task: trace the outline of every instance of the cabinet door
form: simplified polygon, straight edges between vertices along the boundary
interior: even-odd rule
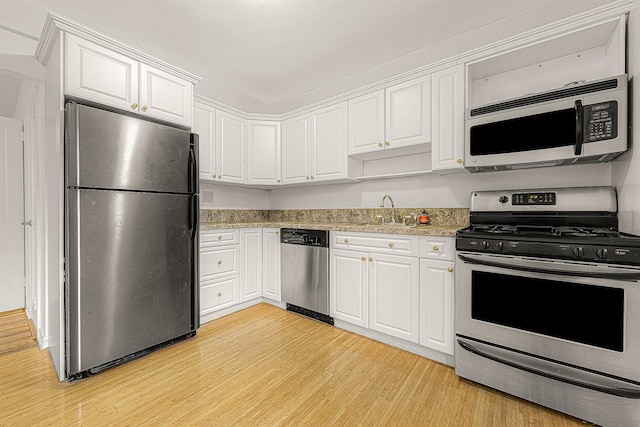
[[[103,47],[70,34],[66,34],[65,64],[65,94],[126,110],[138,112],[138,61],[112,51]]]
[[[337,105],[325,108],[317,111],[313,113],[313,128],[311,162],[312,166],[311,173],[311,180],[315,181],[339,179],[346,176],[347,151],[347,131],[346,127],[347,115],[346,103],[342,103]]]
[[[420,344],[447,354],[453,355],[454,349],[454,332],[453,328],[454,318],[454,285],[453,262],[425,260],[420,259]]]
[[[193,112],[193,132],[199,135],[199,167],[200,179],[210,181],[214,179],[215,145],[215,109],[206,105],[195,102]]]
[[[380,90],[348,101],[348,155],[357,155],[382,150],[384,149],[385,134],[384,103],[384,90]]]
[[[370,272],[370,328],[393,336],[417,343],[419,339],[419,266],[418,258],[370,253]]]
[[[364,252],[337,250],[331,250],[330,255],[330,313],[333,318],[345,321],[365,328],[369,328],[369,309],[368,305],[369,295],[369,267],[368,254]]]
[[[385,92],[386,100],[386,139],[385,144],[388,149],[427,143],[431,141],[431,77],[427,76],[387,88]]]
[[[277,301],[281,301],[281,295],[280,274],[281,268],[280,245],[280,229],[272,228],[263,228],[263,296]]]
[[[282,122],[282,182],[286,184],[306,182],[310,180],[310,138],[311,132],[309,116],[300,116]]]
[[[280,123],[271,121],[251,121],[247,121],[248,127],[247,173],[248,171],[247,184],[279,185],[281,180],[281,144]]]
[[[460,64],[454,67],[437,72],[432,75],[432,170],[463,169],[464,137],[464,65]]]
[[[216,134],[216,166],[217,180],[224,182],[246,184],[245,163],[245,152],[246,140],[245,133],[246,121],[241,118],[223,111],[216,110],[216,124],[215,128]]]
[[[141,114],[169,122],[188,127],[192,127],[193,89],[192,83],[166,72],[144,64],[140,64],[140,88],[139,111]]]
[[[262,229],[258,228],[256,229],[247,229],[241,230],[241,264],[242,264],[240,276],[240,300],[244,301],[256,298],[262,296]]]
[[[238,303],[239,275],[230,276],[213,280],[202,280],[200,286],[200,314],[201,316],[223,308],[232,306]]]

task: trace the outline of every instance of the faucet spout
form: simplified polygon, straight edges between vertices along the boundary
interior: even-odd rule
[[[391,204],[391,218],[390,222],[392,223],[396,223],[395,216],[395,208],[393,200],[389,195],[384,195],[381,201],[380,207],[384,209],[385,201],[388,198],[390,200]]]

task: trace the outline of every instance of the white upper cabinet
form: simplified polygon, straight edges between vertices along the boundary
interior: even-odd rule
[[[384,91],[383,89],[348,101],[348,155],[356,155],[373,152],[384,149],[385,135],[385,123],[384,114],[385,110],[384,101]]]
[[[385,90],[386,102],[386,137],[385,145],[389,148],[395,148],[431,142],[431,80],[430,75],[390,87]]]
[[[216,155],[216,163],[214,172],[217,180],[231,183],[246,184],[245,162],[246,140],[246,120],[234,115],[216,109],[215,139]]]
[[[263,121],[247,120],[248,132],[247,171],[247,183],[251,185],[280,185],[281,181],[281,126],[280,122],[270,121]]]
[[[349,120],[348,129],[348,153],[351,157],[386,150],[428,144],[431,140],[431,76],[425,76],[352,99],[348,101]]]
[[[282,184],[289,184],[324,181],[344,181],[351,180],[355,174],[361,173],[362,163],[353,159],[348,158],[346,145],[347,133],[347,102],[324,108],[305,115],[282,121]]]
[[[308,116],[300,116],[282,122],[282,180],[284,184],[290,184],[306,182],[310,180],[310,164],[311,118]]]
[[[193,132],[199,135],[199,167],[200,179],[205,180],[210,180],[214,179],[215,158],[215,109],[207,105],[195,102],[193,110]]]
[[[464,64],[456,66],[432,73],[432,167],[434,171],[463,169],[464,143]]]
[[[137,113],[146,116],[187,127],[192,127],[193,83],[183,79],[71,34],[66,34],[65,63],[65,94],[82,99]]]

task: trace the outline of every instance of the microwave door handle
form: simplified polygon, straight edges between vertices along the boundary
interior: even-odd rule
[[[575,141],[574,154],[577,156],[582,154],[583,136],[584,109],[581,100],[575,100]]]

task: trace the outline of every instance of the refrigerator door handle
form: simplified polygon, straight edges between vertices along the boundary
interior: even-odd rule
[[[191,133],[191,140],[189,158],[189,186],[190,192],[195,193],[199,193],[199,180],[198,157],[198,151],[199,135]]]
[[[192,241],[195,237],[196,233],[198,230],[199,216],[198,197],[197,193],[190,196],[189,207],[189,228],[191,239]]]

